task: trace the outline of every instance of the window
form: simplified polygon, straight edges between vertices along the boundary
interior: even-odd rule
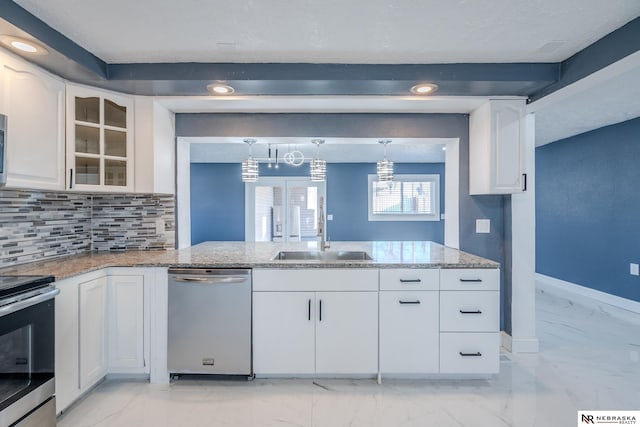
[[[393,182],[378,182],[375,175],[368,175],[369,207],[369,221],[440,221],[440,175],[425,174],[419,175],[395,175]]]

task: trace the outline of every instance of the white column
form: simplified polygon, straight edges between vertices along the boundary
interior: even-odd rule
[[[178,138],[177,142],[176,161],[177,173],[176,171],[177,189],[177,215],[176,219],[177,225],[177,230],[178,248],[181,249],[191,246],[191,226],[190,203],[190,144]]]
[[[538,351],[539,344],[536,336],[535,313],[535,117],[532,113],[524,117],[523,126],[524,143],[523,145],[524,169],[527,175],[527,191],[512,195],[511,199],[512,217],[512,304],[511,308],[512,324],[512,337],[511,344],[513,353],[529,353]]]

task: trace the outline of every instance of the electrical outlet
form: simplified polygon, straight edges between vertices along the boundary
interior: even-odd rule
[[[639,276],[640,274],[639,264],[635,263],[630,263],[630,274],[635,276]]]
[[[327,217],[327,221],[331,221],[333,220],[333,216],[332,214],[328,214]]]

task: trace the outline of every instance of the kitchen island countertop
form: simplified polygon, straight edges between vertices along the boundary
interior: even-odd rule
[[[373,241],[369,242],[331,242],[331,247],[326,251],[365,251],[374,259],[365,261],[307,260],[273,260],[279,251],[318,251],[318,242],[204,242],[191,247],[177,250],[148,251],[95,252],[36,262],[0,269],[0,275],[53,275],[58,280],[84,273],[109,267],[173,267],[250,268],[500,268],[499,263],[452,248],[428,241]]]

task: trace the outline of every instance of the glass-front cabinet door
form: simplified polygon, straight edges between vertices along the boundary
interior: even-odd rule
[[[68,141],[67,158],[67,177],[69,189],[100,191],[133,191],[133,99],[128,97],[107,92],[67,85],[67,137]]]

